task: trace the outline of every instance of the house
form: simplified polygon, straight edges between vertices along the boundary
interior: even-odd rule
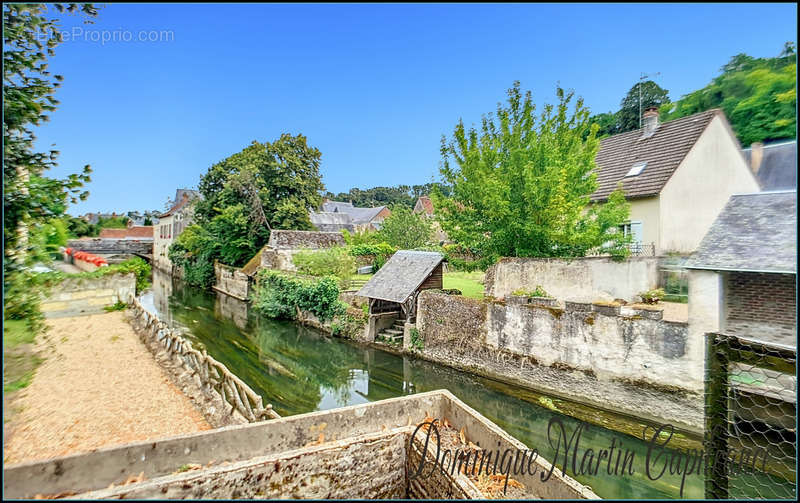
[[[591,196],[592,202],[604,202],[620,182],[631,207],[630,219],[622,228],[633,237],[633,251],[659,255],[674,252],[686,255],[694,251],[732,194],[759,191],[759,186],[743,155],[739,144],[723,112],[715,109],[659,124],[657,108],[650,108],[643,115],[643,128],[602,139],[596,159],[598,188]]]
[[[376,336],[382,335],[386,339],[395,341],[402,336],[405,328],[404,324],[412,322],[416,316],[417,297],[420,291],[427,289],[441,289],[443,284],[443,255],[437,252],[401,250],[395,253],[355,295],[369,298],[369,324],[367,340],[374,340]]]
[[[414,214],[421,214],[428,218],[433,218],[434,214],[434,208],[432,200],[427,196],[420,196],[417,201],[413,210]]]
[[[742,151],[746,161],[757,178],[762,191],[789,190],[797,190],[797,144],[796,140],[772,142],[771,144],[754,143],[748,148]]]
[[[413,210],[413,213],[422,215],[423,217],[432,221],[432,225],[434,232],[434,240],[439,243],[443,244],[448,241],[448,237],[441,227],[438,221],[435,220],[434,206],[432,201],[429,196],[420,196],[417,201]]]
[[[796,346],[796,273],[797,265],[796,226],[797,216],[796,190],[733,195],[700,244],[697,250],[684,264],[689,271],[689,316],[690,338],[697,339],[710,332],[720,332],[775,343]]]
[[[153,228],[154,245],[153,250],[153,262],[154,266],[164,271],[172,272],[172,264],[168,256],[169,247],[185,228],[192,224],[194,212],[192,202],[202,197],[198,191],[187,189],[177,189],[172,205],[167,211],[159,216],[159,224]]]
[[[310,212],[311,223],[320,231],[331,232],[337,232],[343,229],[351,232],[365,230],[379,230],[384,219],[392,213],[386,206],[367,208],[356,207],[350,202],[331,201],[326,199],[323,203],[320,212]]]

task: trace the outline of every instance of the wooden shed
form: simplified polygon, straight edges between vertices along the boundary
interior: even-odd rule
[[[420,291],[427,289],[441,289],[443,284],[443,255],[436,252],[402,250],[395,253],[373,277],[358,291],[357,295],[369,298],[370,326],[372,337],[383,328],[390,326],[397,321],[409,323],[415,321],[417,297]]]

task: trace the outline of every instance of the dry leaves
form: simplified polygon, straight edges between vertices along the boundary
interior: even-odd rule
[[[324,433],[320,433],[318,438],[316,441],[312,441],[306,444],[305,447],[308,447],[320,445],[324,443],[325,439]]]

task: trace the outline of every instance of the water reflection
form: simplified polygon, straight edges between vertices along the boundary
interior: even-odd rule
[[[576,419],[558,412],[560,401],[531,393],[517,393],[501,383],[459,372],[443,366],[350,343],[292,323],[271,320],[253,315],[245,303],[220,294],[216,295],[172,283],[167,276],[155,270],[152,293],[144,295],[143,303],[158,311],[160,317],[174,326],[183,328],[196,347],[202,347],[245,381],[283,416],[333,408],[445,388],[530,447],[535,448],[547,459],[554,458],[547,437],[547,423],[554,417],[561,418],[570,434],[580,424]],[[603,467],[597,475],[575,475],[581,483],[589,485],[603,498],[678,498],[681,476],[667,474],[654,482],[645,475],[646,444],[640,439],[596,426],[589,426],[580,440],[579,457],[588,449],[608,449],[613,442],[634,454],[634,475],[608,475]],[[703,481],[699,475],[687,476],[683,498],[703,498]],[[537,400],[546,400],[550,408],[538,405]]]

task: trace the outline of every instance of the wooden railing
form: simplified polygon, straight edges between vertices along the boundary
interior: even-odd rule
[[[148,338],[162,346],[169,356],[179,358],[184,368],[198,376],[202,385],[207,389],[213,389],[231,409],[230,415],[237,411],[249,422],[256,422],[280,417],[272,408],[272,404],[263,405],[262,398],[245,383],[222,364],[207,354],[205,350],[199,351],[192,347],[191,342],[178,335],[165,323],[148,311],[139,303],[138,299],[133,299],[134,318],[141,324],[140,336],[144,339]]]

